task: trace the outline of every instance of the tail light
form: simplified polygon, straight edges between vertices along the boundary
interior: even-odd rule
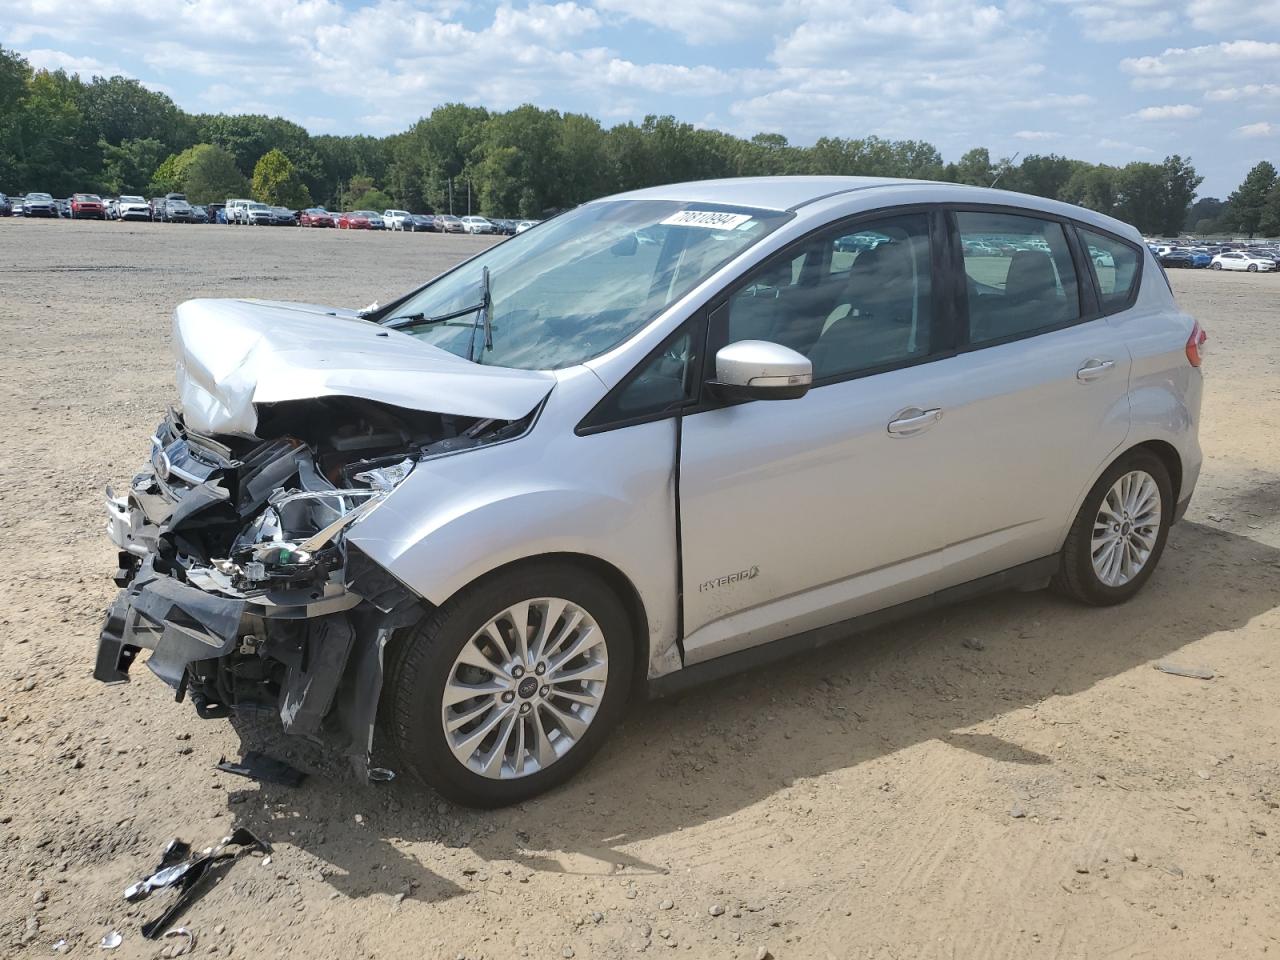
[[[1202,349],[1207,340],[1207,335],[1196,320],[1184,347],[1188,361],[1194,367],[1200,367],[1202,360]]]

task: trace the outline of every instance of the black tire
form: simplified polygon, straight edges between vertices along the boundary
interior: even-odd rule
[[[1138,449],[1129,452],[1112,464],[1090,491],[1070,529],[1060,556],[1060,567],[1052,582],[1055,591],[1083,603],[1098,606],[1114,605],[1127,601],[1139,591],[1153,573],[1161,557],[1172,521],[1175,507],[1171,480],[1164,462],[1150,450]],[[1143,568],[1128,582],[1119,586],[1110,586],[1101,580],[1094,569],[1091,550],[1094,524],[1104,497],[1121,476],[1133,471],[1144,471],[1154,480],[1159,490],[1161,501],[1160,525],[1154,546]]]
[[[1222,263],[1213,263],[1210,265],[1210,269],[1219,271],[1222,270]]]
[[[604,581],[577,566],[559,561],[521,566],[498,572],[462,590],[390,647],[382,695],[382,720],[392,748],[401,767],[449,799],[467,806],[492,808],[518,803],[558,786],[573,777],[598,750],[621,717],[630,690],[634,644],[630,620],[621,601]],[[565,755],[539,772],[515,779],[492,779],[471,771],[456,759],[447,744],[441,720],[443,690],[458,653],[484,623],[515,602],[540,597],[559,597],[573,602],[589,612],[604,633],[609,669],[604,695],[589,728]]]
[[[1247,266],[1247,272],[1255,273],[1259,270],[1257,264],[1252,263]]]

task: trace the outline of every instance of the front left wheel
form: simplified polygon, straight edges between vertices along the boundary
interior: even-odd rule
[[[568,781],[590,759],[619,720],[631,685],[634,640],[630,620],[622,603],[606,582],[573,564],[548,563],[502,571],[461,591],[405,636],[391,651],[383,694],[391,741],[404,767],[452,801],[475,807],[499,807],[520,802]]]

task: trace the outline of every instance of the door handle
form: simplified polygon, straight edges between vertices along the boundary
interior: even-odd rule
[[[916,407],[912,407],[900,411],[893,420],[888,423],[887,428],[889,435],[896,437],[906,437],[915,435],[929,428],[941,418],[942,412],[941,408],[923,409]]]
[[[1076,372],[1077,379],[1083,382],[1087,382],[1098,379],[1108,373],[1115,365],[1113,360],[1097,358],[1089,358]]]

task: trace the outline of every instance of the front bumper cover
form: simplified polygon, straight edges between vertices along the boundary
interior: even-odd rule
[[[235,649],[245,611],[246,601],[216,596],[157,573],[148,558],[129,585],[121,590],[108,613],[100,635],[94,678],[104,682],[120,682],[128,679],[128,671],[139,650],[145,648],[154,651],[146,665],[171,687],[180,688],[189,663],[224,657]]]
[[[150,651],[146,666],[174,690],[178,702],[189,697],[201,718],[277,714],[283,731],[313,740],[350,759],[358,771],[368,774],[382,674],[382,654],[394,631],[421,617],[425,602],[353,546],[339,540],[309,550],[317,559],[325,550],[331,555],[311,578],[246,584],[227,574],[258,562],[197,561],[185,553],[199,541],[188,526],[231,502],[241,505],[246,516],[267,510],[288,511],[277,484],[315,483],[301,478],[308,468],[289,445],[264,445],[222,469],[186,457],[186,436],[175,438],[173,414],[153,437],[153,467],[135,476],[125,497],[107,490],[107,531],[120,551],[116,582],[122,588],[107,612],[98,639],[93,677],[105,683],[123,683],[142,650]],[[297,558],[307,544],[278,543]]]

